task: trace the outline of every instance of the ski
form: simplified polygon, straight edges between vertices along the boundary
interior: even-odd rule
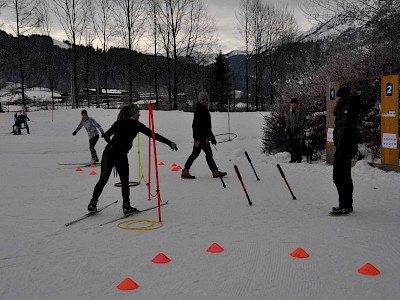
[[[118,200],[115,200],[117,201],[108,204],[96,210],[98,211],[93,213],[91,212],[87,213],[79,218],[70,222],[67,223],[63,226],[67,227],[78,222],[91,216],[95,215],[103,210],[108,207],[116,203],[118,203]]]
[[[59,163],[59,165],[64,166],[68,166],[85,167],[89,167],[93,164],[91,163]],[[99,162],[95,163],[94,165],[98,166],[102,164]]]
[[[146,209],[135,212],[136,213],[129,214],[113,219],[99,225],[101,226],[115,222],[129,217],[137,214],[151,210],[158,208],[158,204],[157,206],[150,207]],[[161,206],[168,204],[168,201],[164,202],[166,203],[161,203]]]

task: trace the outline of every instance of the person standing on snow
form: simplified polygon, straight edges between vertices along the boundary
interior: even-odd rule
[[[358,151],[357,132],[357,127],[358,115],[361,103],[359,95],[351,95],[351,90],[345,86],[337,90],[335,108],[334,106],[335,125],[333,137],[335,148],[333,167],[333,180],[338,192],[339,200],[339,206],[332,209],[331,216],[346,215],[353,211],[353,184],[351,174],[351,161]]]
[[[129,173],[129,169],[127,153],[131,149],[133,141],[139,132],[140,132],[151,138],[153,137],[151,130],[139,121],[140,114],[138,105],[134,104],[130,104],[121,108],[117,121],[113,124],[109,130],[105,132],[103,136],[107,143],[102,156],[100,177],[94,189],[92,198],[88,206],[88,212],[96,212],[98,200],[110,176],[114,165],[120,177],[122,186],[121,190],[123,201],[123,213],[127,215],[138,211],[137,209],[130,206]],[[178,149],[176,144],[155,132],[155,139],[171,147],[171,149],[177,151]]]
[[[78,126],[72,134],[73,134],[74,137],[79,131],[82,127],[85,127],[89,137],[89,148],[91,153],[92,159],[91,163],[95,163],[99,162],[99,160],[95,149],[95,145],[99,139],[98,129],[100,131],[103,136],[104,132],[101,126],[92,118],[88,116],[87,110],[82,110],[81,114],[82,118]]]
[[[189,170],[195,160],[199,155],[202,149],[204,151],[206,158],[207,164],[211,171],[214,178],[227,175],[227,173],[219,171],[213,159],[213,155],[212,150],[210,145],[207,141],[208,138],[213,145],[217,144],[212,130],[211,119],[210,113],[208,109],[209,98],[209,94],[206,92],[200,92],[198,96],[198,101],[196,104],[196,108],[194,112],[194,117],[192,125],[193,133],[194,144],[193,149],[191,154],[187,160],[181,174],[181,178],[186,179],[195,179],[195,176],[192,176],[189,172]]]
[[[288,136],[290,147],[291,159],[288,163],[300,163],[302,159],[302,149],[303,131],[306,120],[306,115],[304,109],[300,105],[296,97],[291,99],[290,107],[286,123],[286,127],[285,131]]]

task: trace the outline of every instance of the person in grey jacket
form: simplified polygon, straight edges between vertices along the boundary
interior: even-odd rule
[[[300,163],[302,159],[302,144],[303,136],[304,132],[303,131],[306,120],[306,114],[304,110],[300,105],[296,97],[291,99],[290,107],[286,123],[286,127],[285,131],[288,136],[290,147],[291,159],[288,163],[296,163],[294,162]]]
[[[89,137],[89,148],[91,153],[92,159],[91,163],[95,163],[99,162],[99,160],[96,152],[95,147],[96,144],[99,139],[99,136],[98,129],[101,133],[103,137],[104,133],[104,132],[101,126],[92,118],[88,116],[87,110],[82,110],[81,114],[82,118],[81,121],[78,126],[73,133],[74,137],[77,134],[82,127],[85,127]]]

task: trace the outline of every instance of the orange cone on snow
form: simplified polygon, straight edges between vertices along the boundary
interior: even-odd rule
[[[172,168],[178,166],[178,165],[174,163],[172,164],[171,165]]]
[[[78,167],[78,168],[75,169],[76,172],[82,172],[83,170],[82,169]]]
[[[290,255],[295,258],[308,258],[309,256],[309,255],[306,251],[301,248],[297,248],[297,249],[293,251]]]
[[[359,273],[364,275],[373,276],[379,275],[381,272],[374,266],[370,263],[366,263],[365,265],[358,270]]]
[[[122,281],[117,287],[117,289],[122,290],[134,290],[140,287],[139,286],[139,285],[130,278],[128,277]]]
[[[180,170],[182,170],[177,167],[173,167],[171,170],[172,172],[176,172]]]
[[[154,263],[161,264],[165,264],[170,262],[171,261],[165,254],[161,253],[160,252],[157,256],[152,259],[153,264]]]
[[[215,243],[213,243],[207,250],[207,252],[214,253],[220,253],[224,251],[224,250],[219,244]]]
[[[159,164],[157,165],[163,166],[166,164],[163,162],[159,162]]]
[[[91,164],[90,168],[96,168],[96,165],[95,164]]]
[[[92,171],[88,174],[91,175],[95,175],[98,174],[94,171]]]

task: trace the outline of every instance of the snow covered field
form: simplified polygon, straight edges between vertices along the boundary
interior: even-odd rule
[[[161,199],[170,203],[162,207],[162,227],[154,230],[125,230],[117,227],[119,222],[102,226],[98,225],[122,214],[120,189],[113,185],[120,180],[112,176],[99,201],[99,207],[119,199],[120,201],[98,214],[66,228],[62,225],[85,214],[98,175],[88,175],[92,171],[100,172],[100,168],[84,168],[82,172],[75,172],[75,166],[65,166],[58,163],[89,162],[88,136],[83,129],[75,136],[71,135],[80,120],[80,110],[55,110],[53,123],[50,111],[29,112],[31,133],[17,136],[10,135],[13,113],[0,113],[0,199],[2,208],[0,214],[0,300],[139,299],[147,300],[320,299],[400,299],[400,174],[372,169],[366,161],[360,161],[353,169],[355,212],[349,216],[337,217],[327,216],[332,206],[337,206],[337,193],[332,180],[332,168],[323,162],[288,164],[289,153],[267,156],[260,152],[263,120],[261,113],[230,113],[230,130],[239,136],[233,141],[217,145],[214,157],[220,169],[228,172],[225,189],[220,180],[212,178],[202,153],[190,170],[196,180],[182,180],[179,172],[171,172],[172,163],[183,166],[192,148],[191,128],[192,114],[183,112],[154,112],[155,130],[178,144],[179,151],[174,153],[165,144],[157,143],[158,159],[166,164],[159,167]],[[147,201],[147,188],[143,183],[131,189],[131,204],[142,210],[156,204],[156,198]],[[118,110],[88,109],[89,113],[107,130],[116,118]],[[228,113],[212,113],[214,134],[228,132]],[[131,181],[138,181],[137,142],[129,154]],[[123,292],[115,287],[128,277],[139,285],[138,289]],[[249,205],[233,168],[237,164],[254,206]],[[357,271],[367,263],[371,263],[382,273],[377,276],[365,276]],[[141,136],[141,156],[144,174],[147,174],[147,138]],[[132,217],[127,220],[158,220],[157,209]],[[277,162],[281,165],[297,199],[293,200],[276,166]],[[310,256],[305,259],[294,258],[289,254],[298,248],[304,249]],[[172,260],[166,264],[156,264],[152,261],[161,252]],[[257,181],[243,151],[248,151],[261,181]],[[210,253],[206,251],[215,242],[225,249],[223,253]],[[96,148],[100,156],[106,142],[101,138]],[[142,111],[141,121],[148,125],[148,112]],[[137,227],[148,226],[148,221],[133,224]],[[154,178],[151,191],[155,193]]]

